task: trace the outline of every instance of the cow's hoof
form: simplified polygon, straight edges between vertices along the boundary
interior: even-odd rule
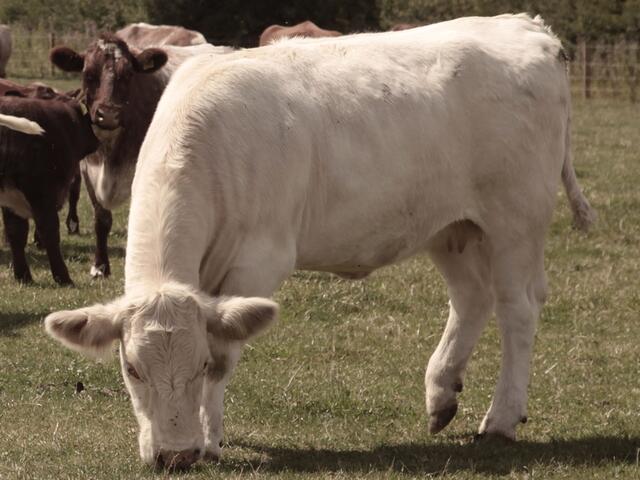
[[[29,285],[33,283],[33,280],[31,275],[30,272],[27,272],[23,274],[17,274],[16,273],[15,278],[20,284]]]
[[[432,434],[437,434],[442,430],[450,423],[457,413],[458,405],[459,404],[455,403],[450,406],[441,410],[437,411],[430,415],[429,424],[429,432]]]
[[[107,265],[103,264],[101,265],[97,265],[99,266],[94,265],[91,267],[90,274],[93,279],[104,278],[108,277],[110,274],[110,269]]]
[[[219,463],[220,459],[219,455],[213,452],[208,451],[204,453],[203,460],[203,461],[211,463]]]
[[[58,285],[63,286],[67,286],[71,287],[75,285],[74,284],[70,277],[54,277],[54,280]]]
[[[75,235],[79,234],[79,222],[74,220],[68,220],[67,223],[67,229],[69,234],[71,235]]]
[[[485,442],[508,443],[514,443],[516,439],[499,432],[483,432],[481,433],[477,433],[474,437],[474,442]]]

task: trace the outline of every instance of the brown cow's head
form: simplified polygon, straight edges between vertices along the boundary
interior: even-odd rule
[[[162,49],[150,48],[139,53],[129,48],[126,42],[112,34],[102,34],[82,55],[67,47],[56,47],[50,51],[50,61],[64,71],[82,72],[83,85],[82,93],[93,123],[98,127],[108,130],[113,130],[122,126],[121,112],[129,101],[130,82],[134,75],[154,73],[167,62],[167,55]]]

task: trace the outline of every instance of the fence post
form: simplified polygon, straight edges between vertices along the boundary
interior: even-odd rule
[[[581,38],[579,46],[583,63],[582,76],[583,98],[587,99],[591,99],[591,88],[592,74],[591,55],[586,40],[582,39]]]
[[[55,33],[51,31],[48,35],[49,45],[49,52],[54,46],[55,48],[56,40]],[[55,68],[52,62],[49,62],[50,66],[50,74],[52,78],[55,77]]]

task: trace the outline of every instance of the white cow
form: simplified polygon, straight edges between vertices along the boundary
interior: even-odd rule
[[[467,361],[492,311],[496,313],[503,340],[502,367],[494,398],[479,430],[514,438],[516,426],[526,418],[529,372],[535,328],[547,291],[543,259],[544,237],[553,212],[559,180],[562,176],[578,226],[586,228],[594,216],[576,181],[570,155],[570,93],[562,44],[541,21],[523,14],[484,18],[466,18],[404,31],[311,40],[287,40],[262,48],[234,53],[215,63],[202,56],[190,61],[177,71],[161,100],[142,147],[133,185],[125,273],[126,294],[113,303],[51,314],[45,321],[49,333],[71,347],[91,354],[119,339],[122,370],[140,426],[140,453],[145,462],[187,466],[203,454],[217,459],[222,435],[223,391],[246,339],[267,327],[277,314],[274,303],[245,296],[269,297],[295,269],[323,270],[357,278],[418,253],[427,252],[445,277],[451,298],[448,324],[426,372],[426,400],[431,432],[438,432],[454,417]]]

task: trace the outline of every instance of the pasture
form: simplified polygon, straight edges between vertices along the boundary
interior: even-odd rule
[[[479,343],[469,366],[457,418],[438,436],[428,436],[423,383],[425,366],[442,333],[448,310],[445,286],[428,258],[419,258],[379,271],[363,281],[347,281],[328,274],[297,272],[276,294],[282,314],[276,327],[248,347],[227,392],[224,459],[217,465],[198,464],[188,474],[155,473],[140,462],[137,451],[136,425],[115,358],[98,364],[64,348],[45,335],[41,321],[52,310],[75,308],[121,295],[127,210],[116,210],[111,240],[112,278],[92,282],[88,275],[93,253],[92,213],[85,193],[81,202],[81,236],[70,237],[63,230],[63,250],[75,288],[57,288],[51,279],[45,254],[30,246],[27,253],[36,284],[22,287],[12,279],[8,247],[0,248],[0,479],[124,479],[160,477],[181,478],[453,478],[457,479],[512,478],[640,478],[640,292],[639,287],[640,257],[640,108],[624,102],[598,100],[574,104],[574,164],[585,192],[600,218],[591,234],[573,232],[566,198],[562,191],[548,237],[546,262],[551,292],[537,332],[529,406],[529,423],[520,427],[518,443],[489,439],[474,442],[473,436],[488,406],[498,372],[500,350],[496,328],[492,322]]]

